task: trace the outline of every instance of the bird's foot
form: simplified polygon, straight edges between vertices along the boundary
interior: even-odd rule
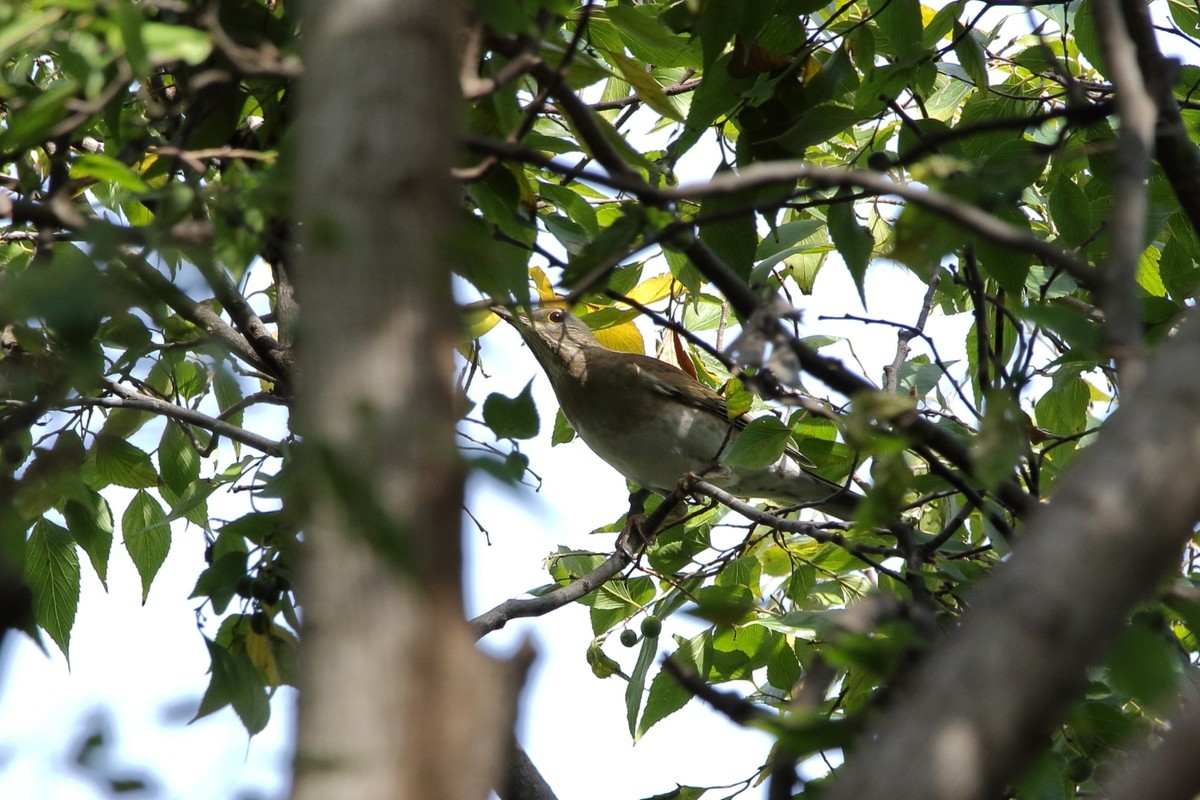
[[[655,530],[650,529],[649,515],[642,513],[631,513],[626,516],[625,523],[617,540],[616,547],[631,560],[635,560],[644,548],[652,542]]]

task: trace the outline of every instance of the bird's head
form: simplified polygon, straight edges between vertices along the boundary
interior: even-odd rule
[[[585,369],[585,349],[604,347],[584,322],[562,307],[540,307],[524,313],[497,307],[492,309],[496,314],[514,326],[552,379],[562,372],[574,373]]]

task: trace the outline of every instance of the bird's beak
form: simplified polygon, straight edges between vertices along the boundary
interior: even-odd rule
[[[515,316],[509,309],[499,306],[492,306],[490,310],[506,322],[513,323],[515,320]]]

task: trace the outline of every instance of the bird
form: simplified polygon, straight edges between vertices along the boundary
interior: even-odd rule
[[[517,314],[501,306],[491,309],[516,329],[547,375],[565,417],[588,447],[630,482],[664,496],[670,494],[683,478],[698,476],[737,497],[760,499],[783,505],[807,505],[838,519],[852,521],[861,496],[810,471],[811,463],[790,446],[776,463],[757,469],[721,464],[720,460],[751,419],[744,415],[730,419],[725,399],[681,369],[658,358],[606,348],[582,319],[560,306],[543,306]]]

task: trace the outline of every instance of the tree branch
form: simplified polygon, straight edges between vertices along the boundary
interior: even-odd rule
[[[269,374],[283,384],[280,388],[284,395],[291,395],[291,361],[289,355],[274,338],[240,292],[226,269],[218,264],[197,264],[214,292],[216,299],[229,314],[237,329],[253,349],[260,360],[268,369]]]
[[[1061,480],[1053,501],[1039,508],[1011,556],[980,587],[959,629],[920,665],[905,694],[859,746],[828,795],[829,800],[870,797],[975,800],[997,796],[1037,752],[1085,681],[1087,667],[1097,662],[1113,640],[1131,606],[1152,592],[1191,536],[1200,507],[1200,399],[1200,319],[1193,312],[1161,350],[1142,381]]]
[[[1173,93],[1171,75],[1172,65],[1159,49],[1148,3],[1120,3],[1128,34],[1136,44],[1138,64],[1146,84],[1157,101],[1158,123],[1155,153],[1182,209],[1196,232],[1200,235],[1200,155],[1180,114],[1179,104]]]
[[[1145,245],[1145,229],[1148,204],[1147,187],[1157,108],[1147,89],[1137,63],[1135,47],[1123,20],[1119,0],[1096,0],[1095,12],[1102,48],[1116,92],[1116,106],[1120,122],[1116,171],[1112,187],[1114,201],[1108,228],[1108,246],[1101,277],[1105,288],[1098,298],[1106,318],[1104,332],[1107,345],[1116,361],[1123,391],[1137,384],[1145,370],[1141,305],[1137,280],[1140,257]]]
[[[666,201],[693,200],[714,196],[739,193],[770,185],[807,180],[819,186],[834,187],[859,187],[880,195],[892,195],[922,207],[996,244],[1030,252],[1052,266],[1060,269],[1073,277],[1081,284],[1095,290],[1097,281],[1095,270],[1084,260],[1055,244],[1037,237],[959,199],[938,191],[895,182],[873,171],[844,169],[820,166],[800,161],[756,162],[736,173],[730,172],[722,173],[701,184],[691,184],[668,190],[652,190],[655,197]]]
[[[110,384],[109,388],[116,396],[75,398],[60,405],[65,408],[86,407],[121,408],[152,413],[209,431],[254,448],[270,456],[283,457],[286,447],[285,443],[274,441],[219,419],[189,408],[136,392],[116,384]]]
[[[266,372],[265,365],[240,333],[224,321],[211,308],[196,302],[152,266],[141,254],[127,248],[121,254],[122,263],[159,298],[184,319],[205,331],[235,356],[259,370]]]
[[[469,621],[479,638],[502,628],[511,620],[526,617],[542,616],[585,596],[616,576],[631,562],[630,556],[621,550],[617,550],[598,566],[585,575],[570,583],[541,596],[527,599],[519,598],[510,599]]]

